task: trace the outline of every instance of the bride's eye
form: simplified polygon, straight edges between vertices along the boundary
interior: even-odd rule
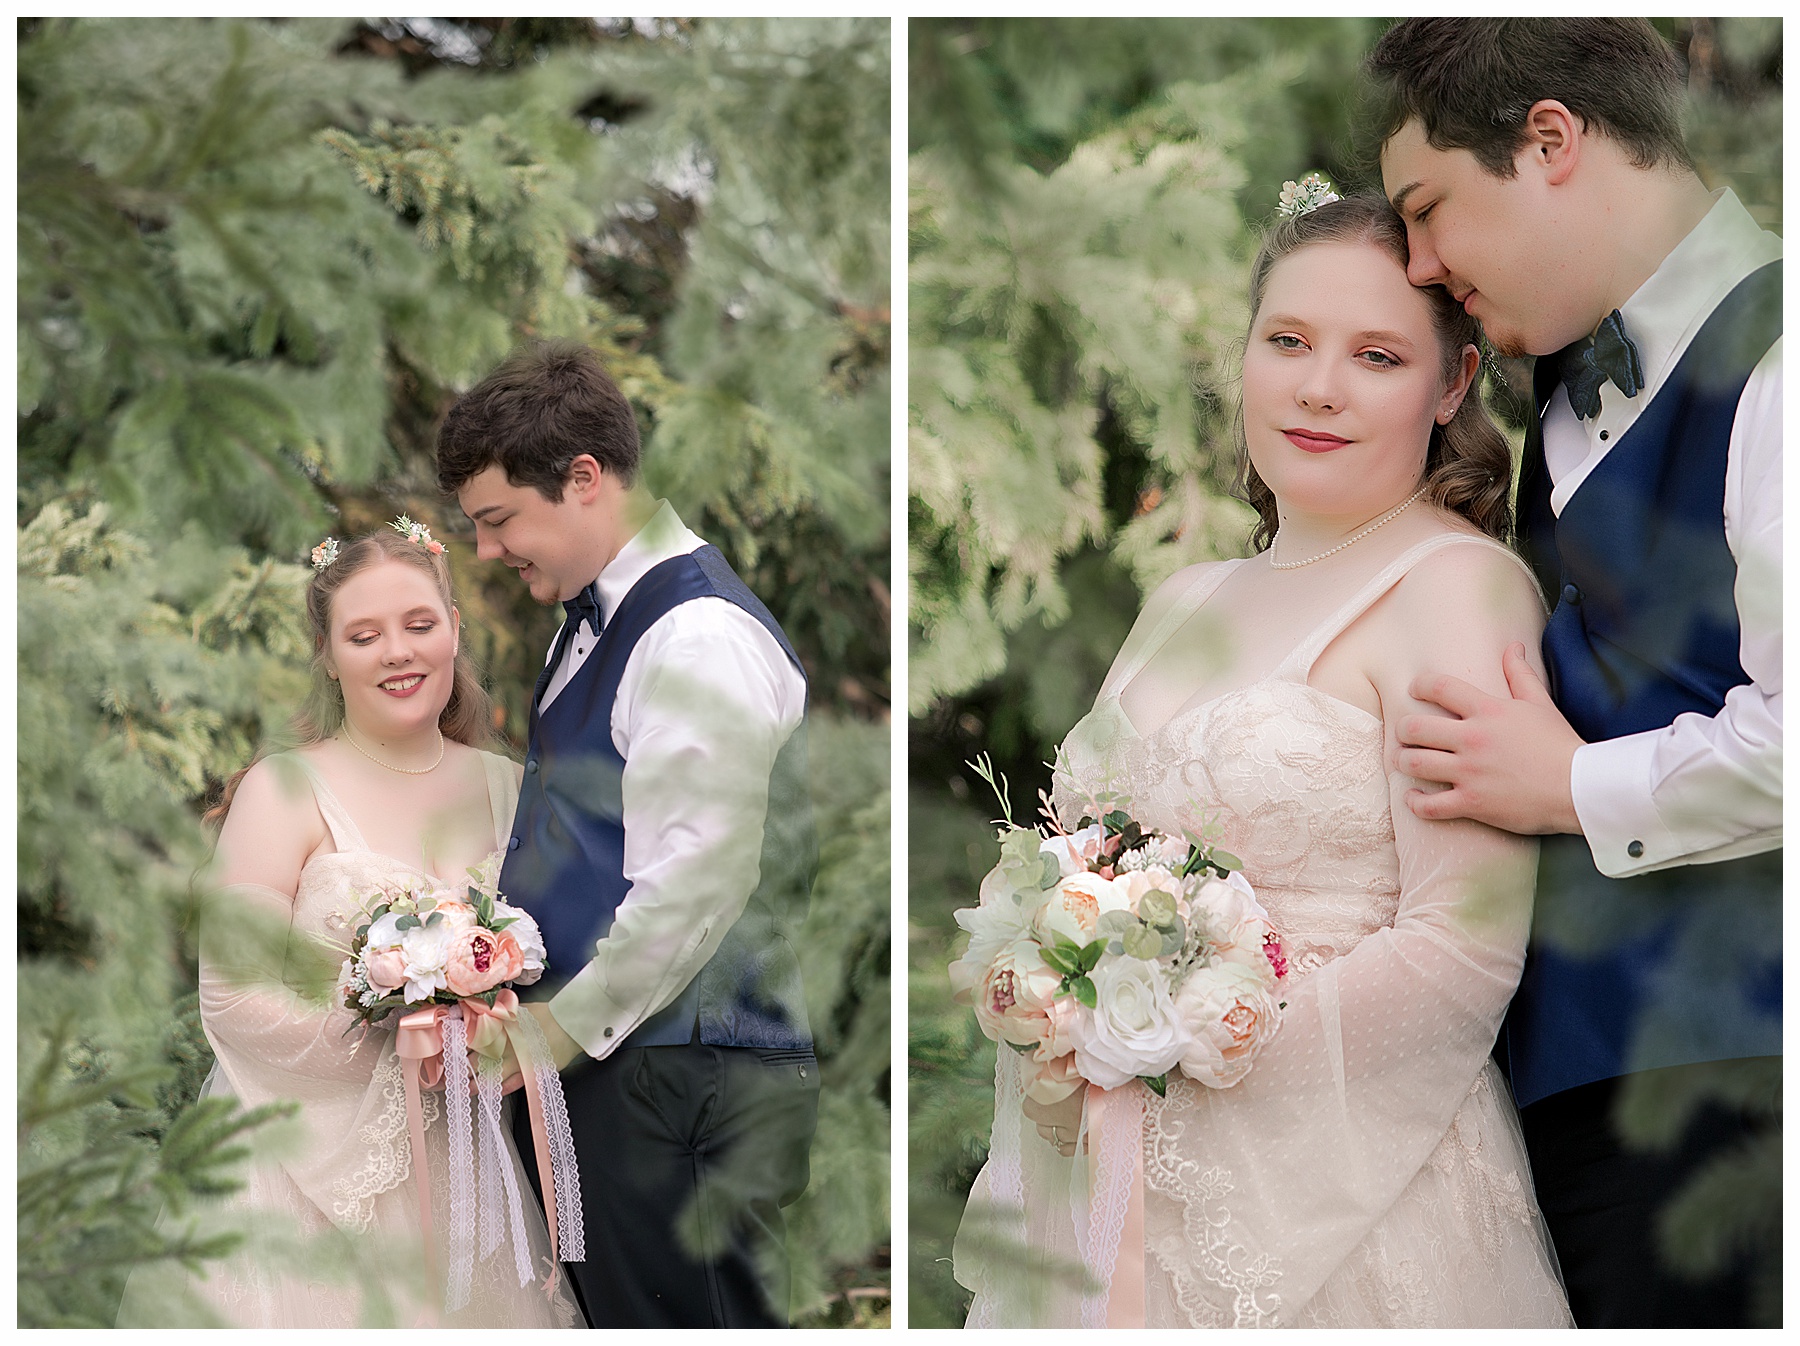
[[[1359,353],[1361,357],[1378,368],[1398,368],[1403,362],[1387,352],[1377,349],[1370,349]]]
[[[1306,348],[1304,341],[1300,338],[1291,334],[1282,333],[1271,336],[1268,340],[1271,344],[1282,350],[1302,350]]]

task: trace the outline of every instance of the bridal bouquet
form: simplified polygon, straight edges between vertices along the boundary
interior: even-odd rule
[[[395,1011],[423,1003],[454,1005],[478,996],[491,1009],[502,989],[533,984],[543,976],[545,948],[537,925],[527,913],[499,898],[493,863],[470,870],[466,897],[441,884],[412,880],[367,894],[337,986],[345,1006],[365,1024],[379,1023]]]
[[[338,987],[341,1002],[366,1026],[400,1013],[394,1048],[401,1062],[421,1221],[432,1263],[438,1261],[427,1170],[422,1092],[442,1085],[449,1165],[448,1259],[444,1271],[446,1308],[454,1312],[469,1303],[476,1251],[487,1260],[510,1233],[515,1273],[522,1287],[535,1277],[522,1205],[502,1120],[502,1064],[511,1046],[525,1093],[551,1246],[551,1282],[558,1261],[585,1261],[579,1178],[564,1098],[547,1040],[512,988],[538,982],[545,970],[545,948],[538,926],[526,912],[505,902],[498,893],[498,856],[470,872],[465,895],[424,877],[364,894]]]
[[[1079,831],[1063,833],[1053,819],[1044,832],[1014,824],[1003,784],[995,787],[1007,816],[1000,835],[1001,858],[980,884],[980,906],[956,911],[955,920],[971,936],[967,950],[948,970],[959,1002],[972,1004],[984,1033],[1022,1053],[1025,1094],[1049,1105],[1089,1083],[1110,1091],[1138,1077],[1160,1095],[1173,1069],[1210,1088],[1228,1088],[1242,1079],[1277,1026],[1287,965],[1280,937],[1233,858],[1189,835],[1179,839],[1144,828],[1120,808],[1082,819]],[[993,784],[986,761],[975,768]]]

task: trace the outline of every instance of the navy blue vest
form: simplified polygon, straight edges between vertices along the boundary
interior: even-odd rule
[[[629,887],[622,871],[625,830],[621,793],[624,762],[611,741],[612,710],[630,652],[655,622],[678,605],[701,597],[721,597],[752,615],[772,634],[797,670],[802,665],[773,617],[711,545],[655,565],[634,585],[608,620],[595,648],[547,710],[532,709],[525,775],[499,887],[508,899],[530,911],[544,935],[549,972],[539,996],[567,981],[592,958],[595,944],[610,928]],[[805,724],[784,744],[772,772],[758,888],[716,952],[675,1000],[632,1031],[632,1046],[688,1044],[697,1023],[700,1040],[710,1045],[799,1049],[812,1046],[791,936],[805,916],[817,855],[806,769]]]
[[[1666,383],[1555,516],[1538,419],[1529,426],[1518,497],[1521,542],[1546,594],[1557,596],[1542,644],[1555,702],[1583,739],[1590,742],[1664,728],[1683,712],[1714,716],[1731,688],[1750,681],[1738,662],[1739,628],[1733,593],[1736,570],[1722,527],[1725,471],[1735,409],[1751,372],[1781,333],[1781,268],[1774,262],[1745,279],[1707,319]],[[1780,1053],[1781,851],[1715,864],[1676,867],[1618,881],[1599,875],[1582,837],[1555,836],[1543,844],[1530,950],[1520,988],[1502,1031],[1501,1055],[1520,1106],[1569,1088],[1636,1070]],[[1553,361],[1539,359],[1534,389],[1540,410],[1557,386]]]

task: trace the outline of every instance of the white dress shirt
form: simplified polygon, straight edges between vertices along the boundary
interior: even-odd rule
[[[603,1058],[622,1045],[637,1026],[677,997],[717,949],[759,883],[763,826],[774,759],[802,720],[806,683],[773,636],[758,620],[728,600],[705,596],[676,606],[646,630],[627,660],[611,715],[611,740],[623,759],[624,876],[629,886],[607,935],[597,942],[593,958],[548,1004],[557,1023],[594,1058]],[[633,586],[655,565],[705,545],[663,501],[657,512],[598,576],[601,620],[608,621]],[[549,707],[592,653],[599,636],[582,621],[539,705]]]
[[[1683,714],[1664,729],[1588,744],[1576,750],[1571,772],[1573,802],[1599,872],[1617,878],[1678,865],[1719,861],[1778,848],[1781,838],[1782,615],[1781,611],[1782,441],[1781,345],[1779,338],[1752,374],[1738,402],[1728,446],[1723,517],[1726,541],[1738,567],[1733,594],[1740,626],[1739,660],[1751,682],[1732,689],[1718,715]],[[1704,322],[1741,280],[1782,255],[1781,239],[1760,228],[1728,189],[1715,194],[1715,206],[1620,309],[1626,332],[1638,346],[1648,382],[1629,400],[1610,381],[1602,384],[1600,414],[1590,422],[1577,419],[1560,385],[1543,415],[1544,451],[1556,514],[1662,387]]]

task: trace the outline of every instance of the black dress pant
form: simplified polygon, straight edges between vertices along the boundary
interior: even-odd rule
[[[696,1039],[685,1046],[622,1048],[603,1060],[578,1060],[561,1075],[580,1170],[586,1261],[563,1264],[591,1327],[786,1327],[790,1284],[784,1211],[808,1186],[810,1146],[817,1123],[819,1073],[813,1051],[707,1046]],[[521,1157],[532,1153],[528,1114],[520,1103],[514,1108],[514,1130]],[[535,1191],[539,1185],[534,1160],[525,1164]]]
[[[1563,1091],[1523,1108],[1520,1116],[1538,1198],[1555,1246],[1576,1324],[1581,1328],[1747,1326],[1751,1296],[1747,1260],[1742,1258],[1713,1279],[1694,1282],[1667,1266],[1658,1251],[1657,1222],[1662,1208],[1711,1157],[1740,1144],[1752,1134],[1753,1121],[1736,1109],[1709,1104],[1699,1109],[1674,1151],[1653,1153],[1625,1149],[1611,1120],[1622,1079],[1610,1079]]]

